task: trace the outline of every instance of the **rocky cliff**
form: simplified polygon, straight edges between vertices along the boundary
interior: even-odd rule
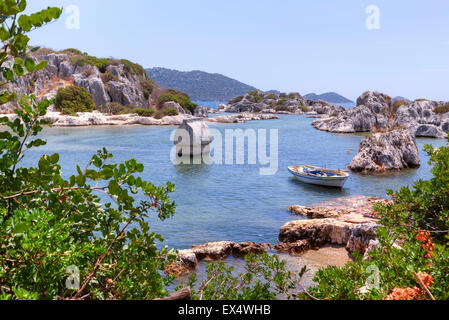
[[[415,137],[409,130],[404,129],[381,133],[377,133],[373,134],[362,141],[359,148],[359,152],[348,167],[355,172],[374,173],[382,173],[392,171],[397,171],[408,168],[415,168],[420,166],[420,159]]]
[[[100,59],[83,54],[74,49],[56,52],[46,49],[41,49],[34,54],[34,60],[39,61],[48,60],[48,66],[42,70],[19,79],[9,86],[10,91],[14,91],[19,94],[33,94],[40,98],[51,98],[55,96],[59,88],[74,85],[83,87],[91,93],[97,107],[104,106],[111,102],[116,102],[124,106],[130,105],[143,109],[155,108],[158,97],[164,90],[148,78],[143,68],[126,60]],[[0,106],[0,113],[10,113],[18,106],[13,102]]]
[[[383,130],[391,130],[398,127],[407,128],[417,137],[427,137],[442,138],[446,137],[449,130],[449,112],[448,103],[425,100],[418,100],[411,102],[404,100],[394,100],[384,94],[367,90],[357,101],[357,107],[345,111],[337,115],[333,115],[315,120],[312,125],[319,130],[337,133],[346,133],[365,132]]]

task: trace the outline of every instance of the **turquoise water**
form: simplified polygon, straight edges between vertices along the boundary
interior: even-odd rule
[[[59,153],[65,177],[75,172],[76,163],[84,166],[99,148],[106,147],[115,155],[114,161],[123,161],[133,157],[146,165],[142,177],[160,185],[169,180],[176,185],[177,190],[172,196],[178,205],[175,217],[165,222],[153,221],[152,230],[161,233],[169,246],[179,249],[189,248],[193,245],[211,241],[227,240],[232,241],[251,241],[277,243],[279,229],[284,223],[297,218],[286,211],[287,206],[296,204],[309,205],[339,197],[352,195],[385,196],[385,189],[397,189],[403,185],[408,185],[420,178],[426,179],[430,177],[427,155],[421,152],[422,167],[417,170],[409,170],[390,176],[368,176],[353,174],[343,190],[326,189],[302,184],[291,177],[286,168],[291,165],[302,164],[311,164],[333,168],[346,168],[356,153],[363,135],[352,135],[332,134],[315,130],[311,126],[312,119],[301,116],[282,115],[280,120],[250,122],[245,124],[228,125],[212,124],[210,128],[216,128],[223,132],[225,129],[250,128],[279,129],[279,172],[272,176],[260,176],[258,165],[190,165],[176,166],[170,162],[170,153],[172,146],[170,135],[174,127],[147,127],[143,126],[117,127],[52,128],[45,130],[43,135],[48,141],[48,145],[28,153],[26,165],[35,164],[40,155],[45,154]],[[445,145],[445,140],[418,139],[420,151],[427,142],[438,146]]]

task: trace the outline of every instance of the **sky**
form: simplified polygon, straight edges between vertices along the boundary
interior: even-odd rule
[[[424,98],[449,101],[449,0],[406,0],[229,0],[67,0],[28,0],[27,14],[49,6],[64,7],[64,15],[57,21],[30,34],[32,44],[55,49],[76,48],[99,57],[127,58],[148,68],[162,67],[184,71],[197,70],[223,74],[263,90],[277,89],[284,92],[319,93],[334,91],[354,100],[366,90],[376,90],[394,96],[403,96],[410,99]],[[376,6],[374,11],[367,10],[371,6]]]

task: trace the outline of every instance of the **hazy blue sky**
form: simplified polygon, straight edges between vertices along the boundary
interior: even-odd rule
[[[298,91],[302,93],[335,91],[354,99],[364,91],[370,89],[382,91],[394,96],[401,95],[410,98],[427,98],[449,100],[449,0],[410,1],[398,0],[306,0],[157,0],[28,0],[30,10],[36,10],[48,5],[66,7],[75,3],[80,9],[80,30],[66,28],[67,12],[59,21],[32,34],[32,43],[56,49],[75,47],[96,56],[124,58],[140,63],[145,67],[166,67],[185,71],[196,70],[221,73],[265,90]],[[380,10],[380,30],[368,30],[364,24],[369,15],[365,12],[368,5],[377,5]]]

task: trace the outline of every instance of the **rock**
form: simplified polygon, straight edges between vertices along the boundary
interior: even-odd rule
[[[187,114],[187,113],[183,107],[179,104],[175,102],[165,102],[162,106],[160,110],[173,109],[177,110],[179,114]]]
[[[318,130],[336,133],[346,133],[365,132],[369,132],[373,128],[376,123],[376,117],[371,110],[367,107],[362,105],[345,111],[341,113],[338,117],[331,117],[318,119],[313,122],[312,126]]]
[[[415,136],[418,137],[422,137],[441,138],[446,138],[447,134],[443,129],[431,124],[421,124],[423,125],[419,125],[415,132]]]
[[[286,253],[295,255],[296,254],[300,254],[308,250],[312,249],[310,244],[308,240],[299,240],[295,242],[286,243],[288,242],[282,242],[273,247],[275,248],[274,249],[281,253]]]
[[[209,109],[207,107],[201,106],[197,106],[194,111],[194,116],[196,117],[207,118],[209,114]]]
[[[288,246],[295,243],[306,240],[311,248],[319,248],[327,244],[344,245],[350,253],[360,250],[362,254],[370,241],[367,240],[372,233],[374,240],[374,233],[377,227],[376,223],[369,222],[370,220],[353,221],[330,218],[325,219],[292,221],[284,225],[280,231],[279,240]],[[303,242],[302,246],[307,246]]]
[[[106,91],[103,81],[98,77],[89,77],[87,78],[77,74],[74,77],[74,84],[77,86],[83,87],[91,93],[95,102],[96,106],[104,106],[110,102],[111,102],[111,99]]]
[[[144,108],[148,108],[148,102],[145,100],[143,92],[137,87],[128,81],[118,82],[120,81],[111,81],[108,83],[109,93],[112,101],[117,102],[125,106],[130,105],[137,107]]]
[[[398,171],[407,168],[416,168],[420,166],[419,154],[414,135],[408,130],[394,130],[394,131],[383,133],[376,133],[363,140],[359,148],[359,152],[349,165],[349,169],[356,172],[373,173],[380,173],[392,171]]]
[[[184,120],[193,118],[192,116],[188,115],[169,116],[162,119],[157,119],[150,117],[141,117],[134,114],[116,115],[108,115],[95,111],[94,112],[78,113],[77,116],[64,115],[58,112],[48,112],[46,116],[39,118],[49,122],[55,127],[75,127],[101,125],[141,125],[174,126],[181,125]],[[7,114],[6,117],[13,120],[18,117],[14,114]]]
[[[222,123],[244,123],[248,121],[267,120],[279,119],[279,117],[275,115],[271,114],[259,114],[245,113],[241,113],[239,114],[228,116],[219,116],[205,119],[205,121],[209,122]]]
[[[330,208],[308,207],[296,205],[288,208],[288,211],[292,212],[298,215],[301,215],[310,219],[314,219],[329,218],[336,217],[344,213],[341,212],[341,211]]]
[[[266,252],[266,248],[272,247],[268,244],[260,244],[252,242],[244,242],[240,243],[225,241],[214,242],[193,246],[192,249],[178,251],[178,255],[179,261],[171,264],[166,268],[165,272],[168,274],[174,274],[179,276],[197,268],[199,261],[206,260],[221,260],[231,255],[238,257],[242,257],[251,253],[256,254],[261,254]]]
[[[346,245],[346,249],[350,252],[357,252],[364,253],[369,246],[371,241],[377,238],[376,233],[378,230],[378,224],[361,224],[363,225],[356,226],[352,229],[352,233]]]

